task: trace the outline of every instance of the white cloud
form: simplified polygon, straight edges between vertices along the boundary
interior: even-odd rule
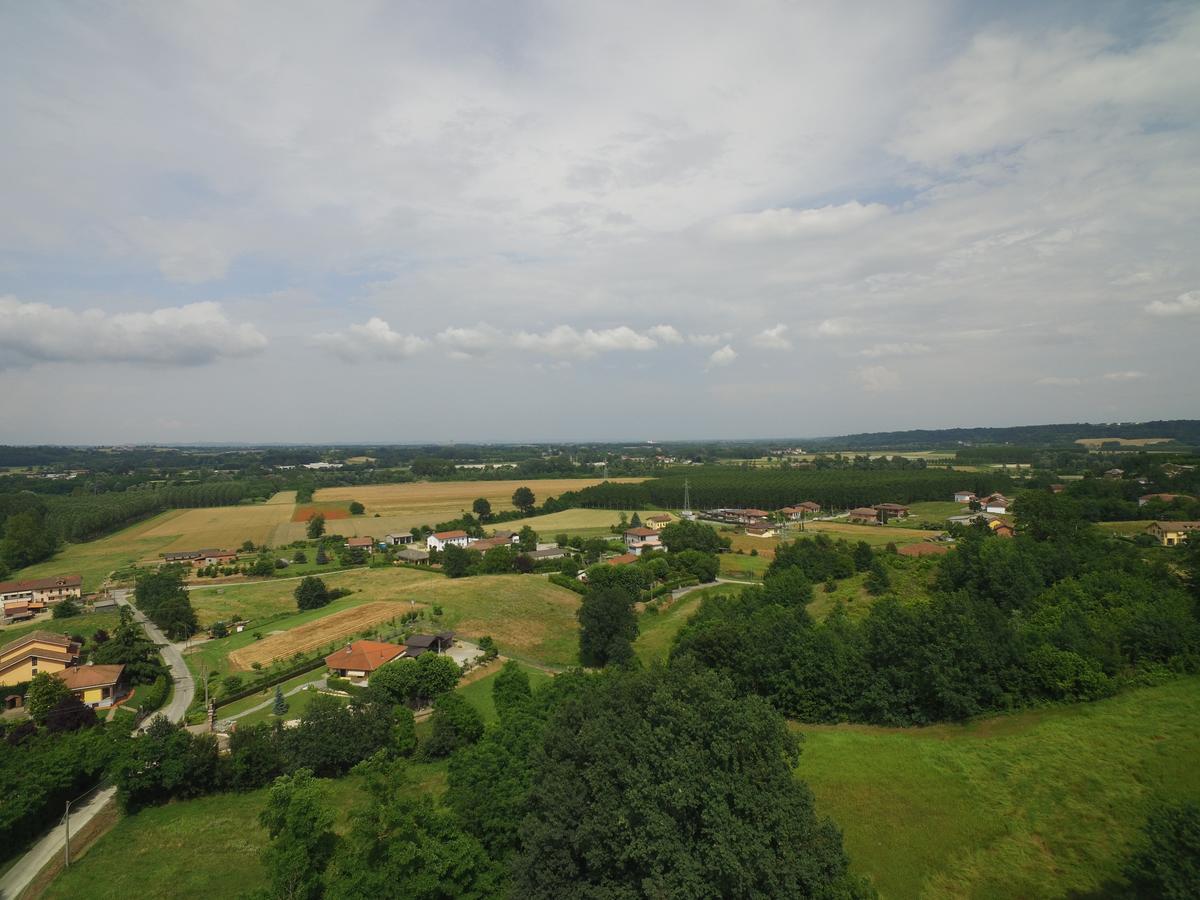
[[[695,333],[687,336],[688,343],[698,347],[715,346],[728,339],[728,334],[717,334]]]
[[[897,373],[883,366],[871,366],[858,369],[854,377],[864,391],[871,392],[883,392],[896,389],[899,385],[899,377]]]
[[[386,321],[378,317],[373,317],[364,324],[353,324],[343,331],[316,334],[314,343],[346,361],[353,362],[367,359],[382,360],[398,360],[405,359],[425,349],[429,342],[423,337],[396,332]]]
[[[1124,381],[1139,380],[1148,376],[1145,372],[1133,370],[1106,373],[1101,378],[1111,381]]]
[[[784,324],[778,324],[773,327],[764,330],[750,340],[755,346],[765,349],[787,350],[792,348],[792,343],[787,337],[788,326]]]
[[[1058,386],[1065,387],[1078,386],[1084,384],[1084,379],[1074,376],[1046,376],[1037,379],[1034,383],[1037,385],[1048,386]]]
[[[452,353],[462,357],[481,356],[502,345],[505,339],[501,331],[485,323],[481,323],[472,328],[449,327],[438,333],[436,339],[439,343],[450,348]]]
[[[11,362],[122,362],[167,365],[199,365],[223,358],[244,357],[265,349],[268,340],[254,325],[231,322],[219,304],[210,301],[160,309],[145,313],[108,313],[95,309],[79,311],[37,303],[24,303],[12,296],[0,297],[0,368]]]
[[[730,365],[737,359],[738,355],[731,345],[727,344],[716,350],[709,356],[708,363],[708,368],[724,367]]]
[[[859,330],[859,326],[854,320],[843,317],[826,319],[818,324],[813,331],[817,336],[828,337],[841,337],[856,334]]]
[[[651,338],[665,344],[678,344],[684,341],[683,335],[673,326],[664,324],[660,324],[652,327],[645,333]]]
[[[917,342],[891,342],[877,344],[858,351],[858,355],[869,358],[877,358],[891,356],[914,356],[929,353],[931,349],[928,345]]]
[[[712,232],[718,239],[736,242],[764,241],[839,235],[886,215],[889,211],[886,205],[878,203],[862,204],[855,200],[844,204],[807,209],[778,208],[752,213],[741,213],[724,218],[713,225]]]
[[[1169,317],[1200,314],[1200,291],[1190,291],[1179,295],[1174,301],[1166,301],[1156,300],[1145,306],[1148,312],[1156,316]]]
[[[514,346],[520,349],[554,356],[577,357],[590,357],[602,353],[616,351],[647,351],[657,348],[657,342],[649,336],[641,334],[626,326],[598,330],[588,329],[581,332],[569,325],[561,325],[543,333],[517,332],[512,336]]]

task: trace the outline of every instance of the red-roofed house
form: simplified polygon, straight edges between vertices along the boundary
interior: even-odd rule
[[[609,558],[605,561],[607,565],[616,566],[630,564],[637,562],[638,556],[632,553],[625,554]]]
[[[367,640],[358,640],[326,657],[325,661],[330,673],[344,678],[361,679],[369,677],[372,672],[384,664],[400,657],[405,653],[405,646]]]
[[[0,602],[6,607],[12,604],[26,604],[29,610],[39,610],[68,598],[79,599],[81,595],[82,576],[78,575],[63,575],[44,578],[0,583]]]
[[[347,549],[362,549],[369,553],[374,553],[375,545],[374,539],[370,536],[349,537],[344,544]]]
[[[848,515],[849,522],[859,524],[879,524],[879,515],[876,509],[867,507],[860,507],[850,511]]]
[[[635,555],[639,555],[646,549],[654,550],[661,549],[662,545],[660,536],[653,528],[643,527],[626,529],[623,535],[624,542],[628,550]]]
[[[1160,502],[1168,505],[1177,499],[1194,500],[1195,498],[1189,495],[1165,493],[1146,494],[1138,498],[1138,503],[1139,507],[1144,506],[1151,502]]]

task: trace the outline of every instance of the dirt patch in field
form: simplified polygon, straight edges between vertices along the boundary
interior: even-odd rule
[[[394,618],[414,608],[410,605],[402,607],[392,602],[378,601],[357,606],[269,636],[248,646],[230,652],[228,658],[232,666],[241,669],[250,669],[256,661],[265,665],[280,659],[290,657],[298,652],[309,653],[323,646],[341,641],[384,621]]]
[[[307,522],[318,513],[324,514],[326,520],[349,519],[351,514],[346,507],[326,506],[297,506],[293,513],[291,521],[296,522]]]
[[[522,653],[530,653],[542,646],[551,630],[546,624],[528,619],[516,620],[463,618],[457,622],[456,633],[475,638],[488,634],[499,643],[507,647],[514,648]]]

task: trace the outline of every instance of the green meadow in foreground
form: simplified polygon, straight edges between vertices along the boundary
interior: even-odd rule
[[[857,726],[797,726],[805,737],[798,773],[811,784],[819,808],[842,826],[853,869],[871,877],[883,897],[950,897],[1014,898],[1092,895],[1117,878],[1151,806],[1162,800],[1200,799],[1200,678],[1192,677],[1089,704],[1058,707],[981,720],[962,726],[892,729]]]

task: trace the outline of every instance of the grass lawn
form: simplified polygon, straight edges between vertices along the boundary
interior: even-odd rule
[[[741,590],[738,586],[714,586],[687,593],[664,612],[645,612],[640,615],[638,621],[639,634],[634,644],[635,653],[644,665],[656,661],[665,662],[675,636],[701,604],[702,600],[708,596],[731,594]]]
[[[762,578],[773,559],[773,551],[771,558],[764,555],[752,556],[748,553],[740,554],[734,553],[721,553],[718,558],[720,566],[719,573],[722,577],[745,580],[756,580]]]
[[[495,680],[500,670],[498,666],[492,673],[457,689],[460,694],[473,705],[487,723],[495,722],[498,718],[493,700],[492,692]],[[520,665],[529,678],[531,688],[535,690],[553,677],[544,671],[525,665]]]
[[[0,628],[0,646],[34,631],[46,631],[57,634],[72,635],[81,635],[89,639],[97,630],[103,629],[112,634],[119,622],[119,614],[114,612],[103,612],[81,615],[64,619],[56,619],[46,616],[37,621],[8,626]]]
[[[226,705],[218,707],[218,717],[224,719],[237,714],[258,705],[263,702],[274,699],[275,685],[250,696]],[[326,671],[322,669],[315,669],[296,676],[278,684],[284,693],[298,686],[320,679],[326,675]]]
[[[288,705],[288,710],[282,718],[286,720],[299,718],[320,692],[314,689],[312,690],[303,690],[284,699]],[[246,727],[264,722],[272,723],[278,720],[270,706],[245,716],[238,720],[239,727]],[[274,688],[269,691],[269,699],[274,697]],[[348,702],[341,698],[335,698],[342,702]]]
[[[890,594],[896,596],[904,603],[914,603],[923,602],[928,598],[937,565],[937,558],[911,558],[884,554],[883,558],[891,580]],[[825,618],[839,601],[845,604],[849,618],[857,621],[865,616],[877,598],[865,589],[866,573],[858,573],[848,578],[836,581],[836,591],[826,594],[824,584],[814,585],[813,601],[806,607],[813,618],[819,621]]]
[[[884,898],[955,897],[1016,898],[1089,894],[1117,875],[1150,805],[1159,799],[1200,798],[1200,728],[1200,678],[1191,677],[1095,703],[1033,711],[960,725],[898,730],[857,726],[797,726],[806,736],[797,773],[812,786],[820,813],[831,815],[843,830],[853,869],[870,876]]]
[[[174,540],[174,535],[161,533],[164,529],[169,531],[171,522],[175,521],[183,511],[176,510],[163,513],[130,526],[115,533],[89,542],[66,545],[49,560],[22,569],[11,576],[14,581],[63,574],[82,574],[84,592],[98,589],[109,574],[116,569],[128,566],[145,558],[154,557]]]
[[[150,896],[167,900],[201,897],[239,897],[267,885],[260,856],[267,843],[266,831],[258,824],[258,815],[266,805],[266,788],[246,793],[225,793],[146,809],[124,818],[53,882],[44,897],[125,900],[129,897]],[[349,810],[363,798],[359,780],[354,775],[327,781],[329,798],[337,812],[337,830],[344,832],[348,828]],[[413,792],[441,796],[446,784],[446,762],[414,763],[409,766]]]
[[[884,546],[889,543],[894,543],[898,546],[925,541],[936,532],[891,525],[885,526],[852,524],[847,522],[821,522],[808,522],[806,526],[807,532],[825,532],[835,539],[844,538],[852,542],[864,541],[874,547]]]
[[[1115,534],[1125,536],[1135,536],[1139,534],[1145,533],[1146,529],[1152,524],[1153,520],[1134,520],[1132,521],[1104,522],[1097,523],[1099,528],[1104,531]]]

